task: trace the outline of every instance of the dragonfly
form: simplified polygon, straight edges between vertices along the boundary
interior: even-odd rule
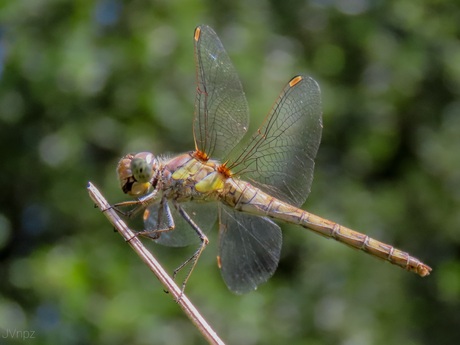
[[[313,78],[302,75],[294,76],[284,88],[260,127],[241,145],[249,124],[248,104],[237,72],[217,35],[211,27],[203,25],[196,28],[193,35],[196,66],[196,94],[193,124],[195,150],[172,157],[157,156],[149,152],[125,155],[118,163],[117,172],[122,191],[135,199],[113,205],[117,208],[132,206],[126,214],[130,217],[143,211],[144,230],[138,231],[135,235],[148,238],[162,245],[178,247],[196,245],[197,251],[173,272],[173,277],[187,265],[188,271],[182,285],[183,292],[190,276],[209,240],[206,235],[218,218],[219,238],[217,262],[224,280],[230,291],[240,295],[254,290],[273,275],[279,262],[282,244],[282,233],[277,221],[295,224],[328,238],[333,239],[422,276],[430,275],[430,267],[409,254],[356,231],[308,212],[300,208],[309,195],[316,157],[322,133],[322,116],[320,88]]]

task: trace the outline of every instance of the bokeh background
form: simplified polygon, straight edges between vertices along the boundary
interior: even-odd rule
[[[94,182],[111,202],[127,200],[118,187],[114,168],[119,158],[129,152],[178,153],[193,149],[192,126],[195,79],[192,35],[196,25],[204,23],[214,27],[239,72],[250,105],[252,130],[258,126],[285,83],[298,72],[314,76],[323,90],[324,128],[312,191],[304,207],[310,211],[394,245],[422,259],[434,268],[431,276],[423,278],[296,227],[283,226],[284,238],[281,262],[275,276],[255,292],[239,297],[228,292],[215,263],[217,230],[210,236],[211,242],[187,286],[188,295],[216,331],[228,344],[460,344],[460,6],[453,0],[387,1],[353,0],[302,1],[298,0],[169,1],[65,0],[9,1],[0,3],[0,147],[2,159],[0,177],[0,344],[204,344],[201,336],[147,268],[92,204],[85,189],[88,181]],[[177,249],[148,245],[170,272],[195,248]]]

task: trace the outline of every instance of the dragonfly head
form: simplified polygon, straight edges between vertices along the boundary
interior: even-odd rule
[[[117,168],[117,172],[120,184],[123,192],[132,196],[139,196],[147,193],[151,188],[154,183],[154,177],[158,167],[158,161],[152,153],[146,152],[142,152],[137,154],[129,154],[123,157],[119,162]]]

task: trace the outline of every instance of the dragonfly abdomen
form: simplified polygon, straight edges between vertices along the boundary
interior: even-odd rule
[[[256,188],[248,183],[241,181],[237,181],[233,191],[235,203],[235,208],[241,211],[262,216],[267,216],[276,220],[281,220],[290,223],[299,225],[316,233],[328,238],[332,238],[353,248],[361,250],[371,255],[418,274],[423,277],[430,274],[431,268],[413,256],[390,245],[376,240],[367,235],[358,232],[298,208],[273,197]]]
[[[358,232],[331,221],[327,220],[305,211],[303,211],[303,216],[298,224],[328,238],[332,238],[353,248],[361,250],[373,256],[387,261],[398,266],[415,273],[423,277],[430,274],[431,268],[419,260],[408,253],[400,250],[390,245],[374,239],[367,235]]]

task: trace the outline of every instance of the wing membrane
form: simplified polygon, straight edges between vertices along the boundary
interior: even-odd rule
[[[220,159],[227,155],[231,150],[242,138],[247,130],[249,120],[247,103],[242,86],[237,73],[220,40],[214,31],[209,26],[198,26],[195,31],[195,51],[197,83],[195,106],[195,114],[193,127],[196,149],[215,159]]]
[[[219,242],[219,247],[221,267],[221,272],[224,280],[229,289],[238,294],[242,294],[256,289],[258,285],[266,281],[272,276],[276,269],[279,261],[282,242],[282,236],[280,227],[267,218],[241,213],[225,206],[221,205],[220,210]]]
[[[235,173],[241,173],[255,185],[265,191],[282,200],[298,206],[304,203],[309,193],[313,177],[314,161],[320,142],[322,129],[320,92],[318,84],[310,77],[298,76],[293,78],[283,90],[262,125],[252,137],[248,145],[229,167]]]

